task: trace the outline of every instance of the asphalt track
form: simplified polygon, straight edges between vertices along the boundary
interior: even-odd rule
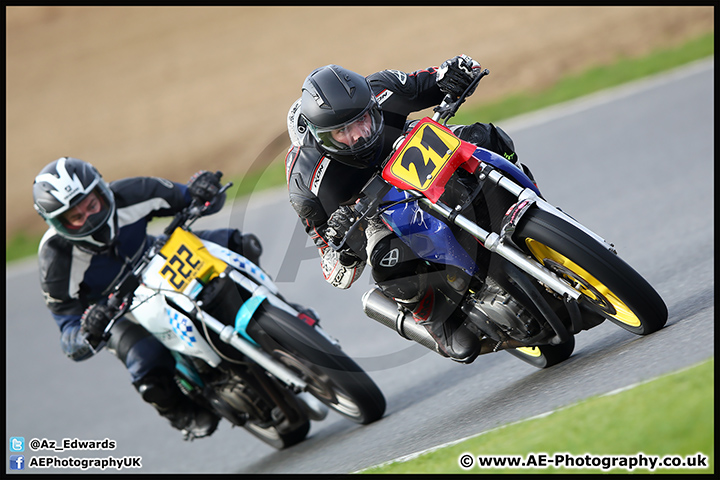
[[[366,317],[361,312],[360,297],[371,285],[367,273],[347,292],[334,289],[322,280],[315,252],[299,228],[283,189],[255,194],[205,221],[208,226],[235,226],[258,233],[265,247],[262,263],[288,298],[315,307],[325,328],[368,371],[386,395],[388,405],[385,417],[372,425],[360,427],[332,412],[325,421],[314,424],[306,441],[285,451],[275,451],[242,430],[223,423],[212,437],[188,443],[136,395],[121,364],[106,352],[77,365],[60,353],[58,332],[44,306],[33,261],[11,265],[6,272],[6,435],[10,457],[9,437],[24,437],[26,465],[33,457],[83,458],[140,457],[141,467],[128,473],[348,473],[548,411],[673,371],[714,356],[714,233],[713,222],[714,128],[714,64],[710,60],[527,116],[500,123],[514,139],[520,160],[530,166],[546,198],[616,245],[619,255],[650,281],[665,300],[671,313],[666,327],[653,335],[639,338],[607,322],[578,336],[574,355],[564,363],[545,371],[536,369],[503,352],[482,356],[469,366],[456,364],[402,338]],[[114,450],[30,451],[30,440],[114,440]],[[98,473],[99,469],[46,468],[35,473]]]

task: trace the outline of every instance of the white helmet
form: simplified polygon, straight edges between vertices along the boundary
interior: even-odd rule
[[[101,252],[109,248],[115,238],[117,232],[114,195],[97,170],[91,164],[72,157],[63,157],[50,163],[36,176],[33,187],[34,207],[44,220],[63,237],[75,244],[95,252]],[[83,226],[75,227],[66,222],[64,214],[92,194],[96,195],[100,204],[99,211],[88,216]]]

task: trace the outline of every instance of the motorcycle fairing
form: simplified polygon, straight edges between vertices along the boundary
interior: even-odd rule
[[[455,266],[461,268],[471,276],[479,269],[473,260],[458,242],[447,224],[419,207],[417,201],[397,204],[385,210],[381,217],[384,222],[403,242],[407,244],[418,257],[431,262]],[[395,202],[410,198],[407,193],[392,188],[383,198],[383,202]]]
[[[171,351],[176,351],[189,356],[199,357],[212,366],[220,365],[221,359],[212,348],[198,332],[195,323],[189,318],[168,304],[168,298],[185,309],[189,301],[187,297],[170,291],[164,278],[160,277],[157,270],[149,268],[143,277],[144,285],[140,285],[136,290],[133,300],[132,311],[133,317],[149,332],[157,338]],[[148,283],[155,284],[155,288],[149,288]],[[190,303],[188,311],[194,307]],[[155,258],[163,260],[160,256]]]
[[[276,295],[279,293],[279,290],[270,277],[258,266],[246,258],[222,246],[207,240],[202,240],[209,253],[225,262],[228,265],[246,275],[259,284],[263,285],[272,293]]]
[[[506,174],[523,187],[530,189],[542,198],[542,196],[538,188],[519,167],[501,156],[491,151],[481,147],[476,147],[472,155],[477,161],[488,164]]]
[[[201,240],[190,232],[180,229],[176,229],[158,254],[167,260],[158,271],[171,287],[178,292],[185,292],[190,287],[190,291],[197,289],[193,282],[199,282],[204,285],[227,268],[227,264],[212,255]]]
[[[182,374],[187,380],[200,387],[204,387],[204,383],[194,366],[190,363],[188,359],[177,352],[171,350],[171,353],[176,363],[176,370]],[[181,378],[181,382],[185,382],[185,380]]]

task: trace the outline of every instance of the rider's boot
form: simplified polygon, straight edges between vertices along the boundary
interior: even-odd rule
[[[470,363],[475,360],[480,350],[480,341],[477,336],[473,335],[463,323],[462,317],[455,312],[455,306],[440,292],[429,288],[417,304],[405,304],[404,306],[410,310],[416,323],[424,327],[437,343],[442,352],[455,361],[462,363]]]
[[[220,419],[216,414],[192,401],[191,399],[184,395],[170,375],[156,372],[145,376],[134,384],[144,401],[153,405],[160,415],[168,419],[173,427],[181,431],[184,435],[186,440],[205,437],[211,435],[216,429]]]

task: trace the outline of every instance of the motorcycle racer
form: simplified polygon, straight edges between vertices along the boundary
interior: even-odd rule
[[[107,305],[102,304],[112,286],[153,242],[147,231],[148,222],[155,217],[172,216],[195,199],[205,202],[214,199],[220,188],[220,173],[200,171],[185,185],[154,177],[133,177],[106,183],[96,168],[89,163],[72,157],[62,157],[50,163],[39,172],[33,184],[34,208],[50,227],[41,240],[38,253],[41,286],[46,304],[61,333],[61,349],[73,361],[82,361],[92,356],[106,344],[101,339],[110,319]],[[167,349],[141,326],[124,317],[113,326],[107,348],[121,360],[130,373],[132,383],[145,402],[149,403],[177,429],[183,431],[186,439],[208,436],[216,429],[220,417],[193,402],[181,392],[174,379],[175,360]],[[202,238],[218,243],[239,253],[258,264],[262,248],[256,236],[232,228],[195,232]],[[209,211],[214,214],[223,207],[224,195],[215,199]]]
[[[481,71],[481,66],[469,56],[459,55],[444,62],[439,66],[407,73],[396,70],[384,70],[365,77],[337,65],[328,65],[314,70],[304,81],[301,98],[292,105],[288,115],[288,130],[292,145],[286,157],[286,174],[290,202],[319,251],[324,278],[336,288],[347,289],[361,274],[367,262],[371,265],[373,279],[382,292],[412,314],[413,318],[431,334],[443,352],[454,360],[467,363],[473,361],[479,351],[479,340],[462,325],[462,318],[454,312],[467,284],[460,272],[447,273],[441,269],[431,268],[384,225],[370,223],[366,229],[365,256],[348,249],[337,251],[328,246],[330,241],[337,244],[354,221],[351,205],[358,199],[357,195],[392,150],[394,141],[414,125],[407,119],[410,113],[439,105],[447,93],[458,98]],[[491,124],[476,123],[472,125],[454,125],[449,128],[460,138],[493,151],[518,164],[513,142],[503,130]]]

